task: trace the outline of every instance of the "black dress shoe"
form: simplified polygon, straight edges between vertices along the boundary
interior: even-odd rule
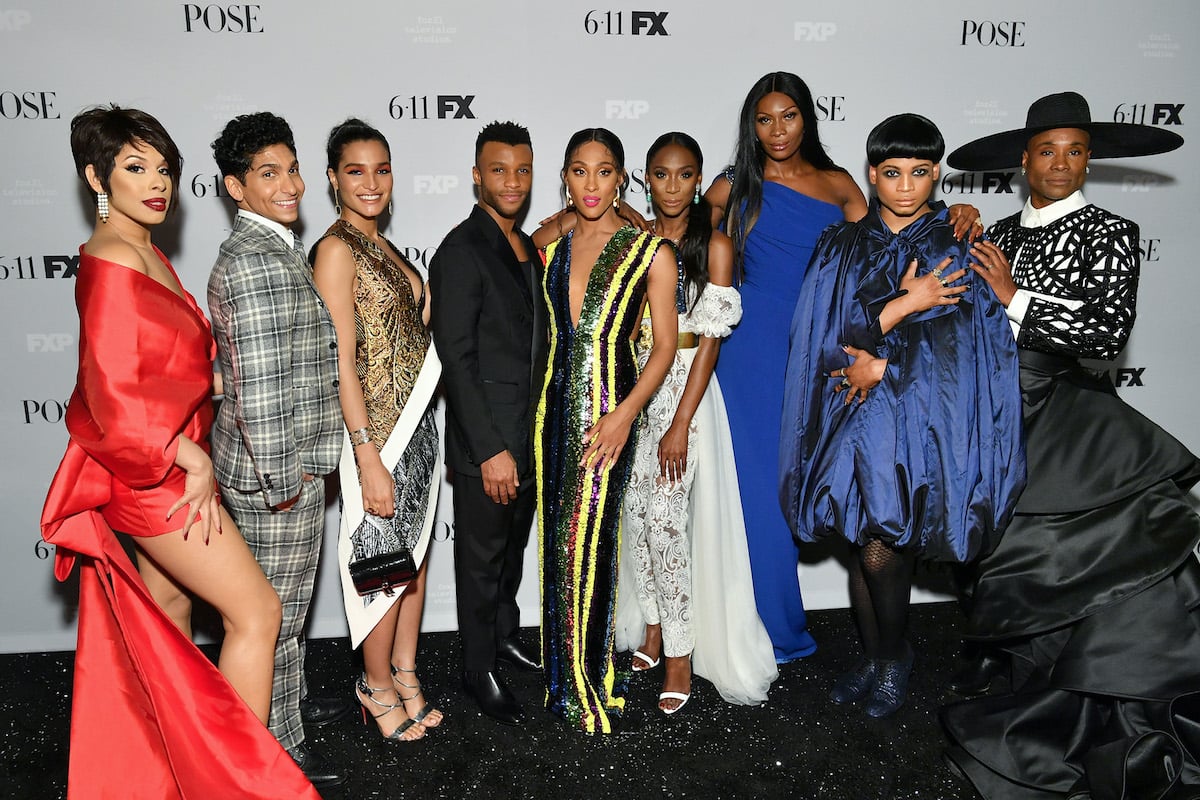
[[[477,672],[467,671],[463,677],[463,686],[466,693],[476,701],[482,713],[506,725],[520,725],[526,720],[523,708],[494,672]]]
[[[300,713],[303,724],[308,727],[323,727],[348,715],[352,710],[350,703],[339,698],[315,698],[311,697],[300,700]]]
[[[345,782],[346,778],[345,774],[338,770],[333,763],[313,750],[305,742],[287,751],[300,768],[311,783],[317,788],[337,786]]]
[[[519,670],[529,672],[541,672],[542,668],[539,658],[526,647],[515,635],[505,640],[497,647],[496,660],[502,662]]]
[[[961,696],[968,697],[975,697],[987,693],[993,679],[1003,674],[1007,666],[1005,660],[997,653],[985,651],[970,661],[953,675],[948,685],[949,690]]]

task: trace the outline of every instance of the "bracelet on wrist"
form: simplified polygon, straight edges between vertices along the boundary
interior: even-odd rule
[[[352,446],[356,446],[369,443],[372,441],[371,437],[367,428],[363,427],[349,432],[349,436]]]

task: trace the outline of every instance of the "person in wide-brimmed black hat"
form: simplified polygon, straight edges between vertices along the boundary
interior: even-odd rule
[[[999,663],[1012,668],[1011,693],[952,704],[943,715],[954,745],[948,759],[985,798],[1066,797],[1194,797],[1179,788],[1200,783],[1195,730],[1200,721],[1200,568],[1192,552],[1200,538],[1200,520],[1188,504],[1186,493],[1200,478],[1200,460],[1163,430],[1121,401],[1106,374],[1083,369],[1077,358],[1112,360],[1123,350],[1133,326],[1139,269],[1138,225],[1087,202],[1082,193],[1090,158],[1130,157],[1171,151],[1183,143],[1178,135],[1148,126],[1093,122],[1085,99],[1072,91],[1043,97],[1031,105],[1024,128],[991,135],[962,146],[947,158],[952,167],[971,170],[1021,168],[1030,189],[1024,210],[996,223],[973,249],[976,270],[1004,305],[1018,342],[1029,480],[1014,519],[991,554],[980,560],[968,610],[967,636],[1005,655]],[[986,679],[970,689],[986,691]]]

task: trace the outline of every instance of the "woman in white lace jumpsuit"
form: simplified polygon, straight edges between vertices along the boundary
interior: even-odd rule
[[[710,208],[700,194],[702,157],[695,140],[683,133],[668,133],[656,140],[647,154],[647,193],[655,213],[655,233],[675,241],[681,265],[679,340],[674,363],[639,423],[631,480],[626,491],[618,612],[618,646],[636,647],[632,665],[635,672],[653,669],[665,655],[666,669],[658,706],[667,715],[680,710],[690,697],[693,651],[696,672],[712,681],[726,700],[741,703],[761,703],[776,672],[772,648],[754,605],[737,482],[724,406],[713,372],[721,341],[741,317],[740,297],[732,285],[732,246],[728,237],[712,228]],[[640,359],[650,352],[649,329],[645,325],[638,343]]]

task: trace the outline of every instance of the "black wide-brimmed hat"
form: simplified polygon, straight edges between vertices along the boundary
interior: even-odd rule
[[[1031,137],[1039,132],[1061,128],[1082,129],[1090,135],[1091,159],[1143,156],[1167,152],[1182,146],[1184,140],[1178,134],[1157,127],[1128,123],[1093,122],[1087,100],[1076,92],[1062,92],[1040,98],[1030,105],[1024,128],[989,135],[959,147],[948,156],[947,162],[952,168],[969,171],[1009,169],[1020,165],[1022,153]]]

